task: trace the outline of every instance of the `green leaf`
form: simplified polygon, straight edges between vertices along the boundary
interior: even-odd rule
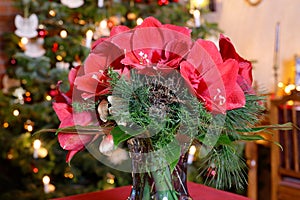
[[[228,145],[232,144],[233,141],[231,140],[229,136],[225,134],[221,134],[219,138],[217,143],[220,144],[224,145]]]
[[[252,128],[242,129],[237,129],[238,132],[258,132],[262,131],[266,129],[281,130],[291,130],[293,128],[293,124],[290,122],[283,124],[268,125],[264,126],[260,126]]]
[[[115,146],[117,146],[121,143],[129,139],[134,136],[141,135],[139,134],[145,133],[145,129],[140,129],[134,130],[124,126],[115,126],[111,131],[111,133],[113,137],[113,139]]]
[[[264,140],[266,139],[262,136],[257,134],[255,135],[240,135],[240,140],[253,141],[260,140]]]
[[[112,129],[112,127],[108,127],[92,126],[80,126],[76,125],[78,126],[71,126],[62,128],[54,129],[43,129],[36,132],[33,134],[37,134],[47,132],[55,132],[56,134],[61,133],[67,133],[82,134],[80,135],[87,134],[104,134],[110,132]]]

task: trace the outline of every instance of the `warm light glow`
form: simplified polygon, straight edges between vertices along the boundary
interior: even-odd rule
[[[19,116],[20,113],[19,110],[18,111],[17,109],[13,111],[13,115],[15,116]]]
[[[138,18],[136,23],[138,24],[136,25],[141,25],[143,21],[143,19],[142,18]]]
[[[88,38],[92,38],[93,34],[93,31],[92,30],[88,30],[86,33],[86,37]],[[101,23],[103,22],[102,20]],[[106,22],[105,21],[105,23],[106,23]],[[100,23],[100,25],[101,25],[101,24]]]
[[[290,91],[289,87],[285,87],[284,91],[286,94],[290,94],[291,91]]]
[[[3,128],[8,128],[9,127],[9,123],[8,122],[4,122],[3,124]]]
[[[56,13],[54,10],[49,10],[49,15],[53,17],[57,14]]]
[[[107,181],[107,183],[112,184],[114,184],[115,183],[113,178],[108,178]]]
[[[201,25],[200,11],[199,10],[195,10],[193,11],[194,21],[195,27],[199,28]]]
[[[192,10],[193,10],[197,8],[198,9],[205,7],[209,4],[209,1],[207,0],[190,0],[191,7],[189,8]]]
[[[291,84],[287,85],[284,89],[284,90],[286,94],[290,94],[292,90],[295,90],[296,88],[297,87],[293,84]]]
[[[29,41],[28,38],[24,37],[21,38],[21,43],[24,45],[26,45],[28,42]]]
[[[79,20],[78,24],[79,23],[81,25],[85,25],[86,24],[85,20],[81,20],[83,19]]]
[[[48,154],[48,150],[45,148],[41,147],[38,151],[38,157],[41,158],[45,158]]]
[[[100,28],[103,29],[107,28],[107,21],[106,20],[102,20],[100,23]]]
[[[284,86],[285,85],[281,82],[279,82],[277,86],[280,88],[283,88]]]
[[[86,47],[89,48],[91,47],[92,40],[93,34],[94,34],[92,30],[88,30],[86,33]]]
[[[27,130],[30,132],[34,131],[33,130],[33,126],[31,125],[27,125]]]
[[[50,183],[50,177],[46,175],[47,176],[44,176],[42,180],[45,186],[46,185]]]
[[[195,10],[193,13],[193,14],[195,18],[200,16],[200,11],[199,10]]]
[[[25,95],[26,96],[28,97],[32,94],[30,92],[26,92]]]
[[[196,151],[196,147],[193,145],[192,145],[189,150],[189,154],[194,155]]]
[[[195,0],[196,5],[199,6],[203,6],[203,5],[205,1],[206,0]]]
[[[57,55],[56,58],[58,61],[62,61],[63,57],[61,55]]]
[[[22,84],[27,84],[27,80],[25,79],[23,79],[21,80]]]
[[[61,38],[66,38],[67,36],[68,35],[66,30],[62,30],[60,33]]]
[[[39,24],[38,27],[40,29],[45,29],[45,26],[43,24]]]
[[[44,98],[48,101],[51,101],[52,99],[53,98],[49,95],[48,95]]]
[[[36,168],[33,168],[33,172],[35,173],[38,173],[39,169],[38,171],[38,168],[34,167]]]
[[[13,154],[12,153],[8,153],[7,155],[7,159],[9,159],[9,160],[13,159]]]
[[[67,178],[71,179],[75,176],[70,172],[66,172],[64,175],[65,178]]]
[[[287,85],[289,86],[291,90],[293,90],[297,87],[293,84],[289,84],[291,85]]]
[[[131,12],[127,14],[128,21],[129,20],[135,20],[137,16],[135,15],[137,14]]]
[[[35,139],[37,140],[34,140],[33,147],[35,149],[39,149],[41,146],[41,141],[39,139]]]
[[[300,91],[300,86],[296,86],[296,90],[299,91]]]
[[[288,102],[287,100],[287,105],[291,106],[294,105],[294,101],[293,100],[289,100]]]

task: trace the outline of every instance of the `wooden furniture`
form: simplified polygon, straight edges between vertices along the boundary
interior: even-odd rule
[[[291,130],[282,130],[274,131],[274,140],[278,142],[282,145],[282,150],[275,144],[271,144],[271,200],[300,200],[300,165],[299,161],[300,159],[300,129],[296,127],[297,126],[300,127],[300,92],[293,92],[291,95],[282,97],[283,98],[272,100],[271,103],[270,116],[270,120],[271,124],[280,124],[288,122],[292,122],[295,126],[295,127]]]
[[[250,200],[249,198],[235,194],[219,190],[202,185],[191,182],[188,182],[188,186],[189,192],[193,199],[194,200],[246,200]],[[126,200],[130,192],[131,187],[129,186],[124,186],[114,189],[106,190],[84,194],[76,195],[67,197],[52,199],[55,200]]]

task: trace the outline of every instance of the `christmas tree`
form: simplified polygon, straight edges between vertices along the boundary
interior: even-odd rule
[[[196,38],[209,36],[220,33],[217,24],[205,22],[199,14],[209,12],[214,8],[212,1],[200,1],[183,2],[164,0],[153,1],[145,0],[126,1],[80,0],[23,0],[14,2],[21,14],[15,17],[16,31],[5,34],[5,51],[9,58],[6,69],[7,77],[14,80],[14,83],[0,91],[0,124],[0,148],[1,152],[0,199],[44,199],[93,191],[131,184],[130,174],[114,170],[104,165],[84,151],[75,156],[70,166],[65,162],[66,152],[62,150],[57,141],[56,135],[51,133],[34,134],[37,130],[46,129],[54,129],[58,127],[58,120],[52,109],[52,100],[56,94],[56,85],[58,81],[62,81],[62,87],[66,92],[68,89],[67,80],[69,69],[82,64],[90,49],[92,42],[102,37],[108,36],[112,27],[120,24],[133,27],[140,23],[145,17],[154,16],[162,22],[190,27],[193,31],[192,35]]]

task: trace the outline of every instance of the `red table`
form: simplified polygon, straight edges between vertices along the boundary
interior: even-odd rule
[[[208,187],[203,185],[190,182],[188,182],[188,186],[189,192],[193,199],[194,200],[250,200],[249,198],[235,194],[223,191]],[[126,200],[130,192],[131,187],[129,186],[124,186],[118,188],[89,193],[71,196],[60,198],[52,199],[55,200]]]

